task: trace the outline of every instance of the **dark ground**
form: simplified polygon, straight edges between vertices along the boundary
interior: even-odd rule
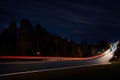
[[[104,65],[91,66],[78,68],[68,69],[57,70],[49,71],[40,72],[30,73],[24,74],[14,75],[10,76],[0,77],[0,80],[87,80],[85,79],[91,80],[95,79],[96,80],[105,79],[109,80],[108,79],[112,80],[110,79],[114,80],[118,79],[119,80],[120,76],[120,63],[118,62],[113,62],[112,64]]]

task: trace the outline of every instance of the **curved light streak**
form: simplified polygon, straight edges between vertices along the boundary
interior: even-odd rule
[[[116,43],[114,43],[112,48],[110,50],[110,48],[105,51],[105,52],[91,57],[81,58],[77,58],[63,57],[53,57],[39,56],[0,56],[0,59],[19,59],[17,60],[23,59],[27,60],[28,59],[32,60],[39,59],[45,59],[52,60],[50,59],[57,60],[77,60],[86,61],[94,63],[100,63],[109,62],[109,60],[113,57],[116,50],[117,50],[117,46],[119,42],[118,40]]]

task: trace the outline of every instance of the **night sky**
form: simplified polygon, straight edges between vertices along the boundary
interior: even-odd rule
[[[49,32],[52,34],[56,33],[57,35],[67,39],[69,40],[71,39],[77,42],[82,41],[80,40],[85,40],[89,42],[94,42],[102,40],[111,41],[113,41],[120,40],[120,1],[118,0],[114,1],[116,0],[0,0],[0,31],[1,31],[7,27],[9,22],[13,19],[16,20],[17,25],[19,26],[20,21],[24,18],[28,19],[34,25],[38,23]]]

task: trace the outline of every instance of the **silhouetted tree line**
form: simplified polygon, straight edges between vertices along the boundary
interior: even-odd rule
[[[88,44],[88,43],[84,41],[78,44],[76,43],[72,40],[68,41],[69,40],[60,37],[55,34],[53,35],[48,32],[43,28],[42,28],[40,24],[38,24],[34,26],[28,20],[24,19],[21,22],[19,27],[16,26],[16,22],[13,20],[10,22],[8,28],[1,32],[0,35],[0,55],[33,55],[50,56],[55,56],[72,57],[86,57],[95,55],[96,51],[100,49],[107,48],[107,44],[108,45],[106,41],[102,41],[96,44]],[[39,54],[36,53],[40,52],[39,53]]]

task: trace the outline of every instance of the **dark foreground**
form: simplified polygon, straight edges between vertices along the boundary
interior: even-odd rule
[[[120,63],[111,63],[113,64],[103,65],[92,66],[86,67],[77,68],[69,69],[55,70],[49,71],[37,72],[33,73],[21,74],[8,76],[0,77],[0,80],[54,80],[52,79],[57,80],[79,80],[77,79],[81,80],[88,79],[88,80],[95,79],[105,79],[109,80],[107,79],[112,79],[114,80],[119,78],[120,76]]]

